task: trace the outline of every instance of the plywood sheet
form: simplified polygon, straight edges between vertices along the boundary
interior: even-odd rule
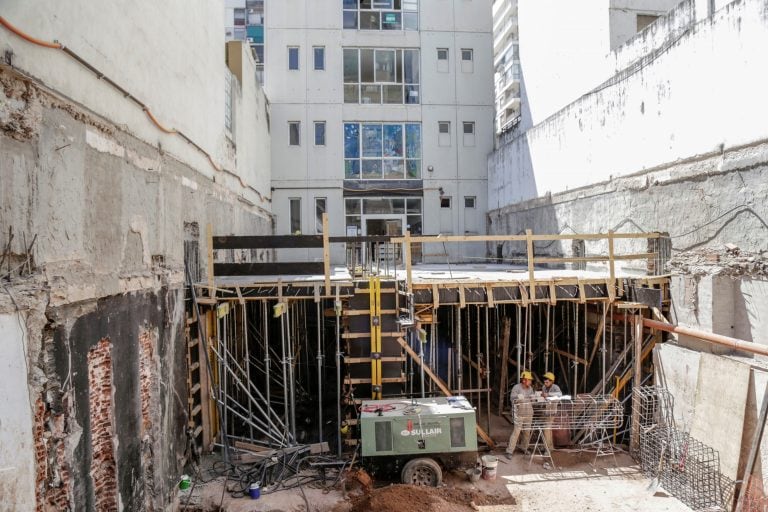
[[[702,442],[718,450],[720,456],[721,472],[732,480],[737,478],[741,448],[743,428],[751,369],[748,365],[711,354],[702,353],[700,357],[700,362],[695,400],[695,405],[691,435]]]
[[[661,364],[657,377],[663,380],[659,383],[667,388],[674,398],[674,416],[677,427],[687,432],[692,426],[701,354],[702,353],[675,345],[667,343],[657,345],[655,349],[658,353]]]

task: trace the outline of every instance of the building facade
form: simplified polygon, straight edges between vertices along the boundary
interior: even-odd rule
[[[293,0],[266,4],[266,61],[269,67],[265,86],[271,105],[273,211],[276,215],[276,233],[320,233],[322,213],[328,212],[331,235],[362,235],[395,234],[409,230],[413,234],[484,234],[487,184],[486,156],[492,149],[493,131],[491,0]],[[425,248],[422,259],[446,261],[444,251]],[[456,260],[484,252],[484,248],[465,248],[468,253],[448,255]],[[334,254],[338,262],[344,255]]]
[[[496,122],[496,133],[510,132],[520,121],[520,77],[518,21],[518,0],[494,0],[492,8],[493,18],[493,51]]]
[[[263,84],[264,54],[264,6],[265,0],[225,0],[225,35],[227,40],[240,40],[248,43],[252,51],[256,64],[256,74],[258,82]]]

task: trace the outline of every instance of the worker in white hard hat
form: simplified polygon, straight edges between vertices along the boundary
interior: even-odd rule
[[[532,406],[530,400],[534,397],[535,393],[532,384],[533,377],[530,371],[523,371],[520,378],[520,382],[513,387],[510,392],[510,399],[512,407],[514,428],[509,438],[506,450],[507,458],[510,459],[517,445],[521,432],[525,431],[521,443],[521,449],[525,452],[527,452],[530,439],[530,428],[532,420],[533,412]]]
[[[557,409],[557,405],[556,401],[550,401],[546,407],[546,427],[544,430],[544,437],[547,447],[550,451],[553,449],[552,430]],[[544,383],[540,393],[543,398],[554,398],[562,396],[562,392],[558,385],[555,382],[555,375],[551,372],[546,372],[543,377]]]

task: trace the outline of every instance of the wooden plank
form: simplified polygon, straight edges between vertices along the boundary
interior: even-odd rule
[[[463,309],[466,307],[465,290],[463,284],[459,284],[458,287],[460,308]]]
[[[711,354],[701,353],[695,398],[694,414],[690,432],[691,437],[701,440],[719,452],[721,474],[735,481],[739,476],[739,465],[742,445],[743,427],[746,411],[747,396],[750,385],[750,365]]]
[[[355,364],[370,363],[372,359],[371,357],[344,357],[344,362],[347,364]],[[396,362],[404,362],[407,360],[405,356],[383,356],[380,358],[383,363]]]
[[[319,235],[264,235],[260,236],[217,236],[213,237],[213,249],[268,249],[291,248],[319,248],[323,247],[323,236]]]
[[[554,352],[558,354],[566,357],[570,359],[578,362],[583,365],[584,365],[588,364],[586,360],[578,357],[560,349],[554,348],[553,351]]]
[[[527,241],[527,235],[433,235],[431,236],[421,236],[411,237],[411,242],[416,243],[470,242],[511,241]],[[578,239],[591,240],[598,240],[607,238],[605,234],[582,234],[575,233],[571,234],[563,234],[551,235],[543,234],[533,235],[532,240],[537,241],[568,240]],[[653,239],[661,237],[659,233],[617,233],[613,237],[625,239]],[[402,243],[404,237],[393,237],[390,242],[397,243]]]
[[[418,355],[408,344],[403,338],[397,338],[398,342],[412,359],[415,362],[422,367],[426,375],[428,375],[444,395],[448,397],[454,396],[447,386],[432,370],[429,366],[425,364],[423,365]],[[476,430],[478,434],[491,448],[495,448],[495,443],[481,427],[476,424]]]
[[[214,266],[212,225],[209,222],[206,227],[207,237],[206,235],[207,243],[207,269],[208,291],[209,297],[213,297],[215,293],[214,290],[215,282],[214,275]]]
[[[366,316],[370,315],[370,309],[360,310],[346,310],[346,309],[342,312],[342,316]],[[379,312],[383,315],[392,315],[397,314],[397,310],[393,309],[383,309]],[[335,314],[332,309],[329,310],[334,316]]]
[[[321,275],[324,271],[324,264],[321,262],[273,262],[269,263],[217,263],[213,265],[213,271],[216,276],[243,276],[266,275]]]
[[[596,255],[598,256],[576,257],[538,257],[534,258],[534,263],[566,263],[589,262],[597,262],[606,261],[610,258],[606,255]]]
[[[531,301],[536,299],[535,291],[534,258],[533,234],[531,229],[526,229],[527,258],[527,263],[529,278],[529,285],[530,289],[529,298]]]
[[[656,257],[656,253],[634,253],[630,254],[620,255],[616,255],[612,258],[615,260],[633,260],[648,259],[652,259]]]
[[[433,284],[432,287],[432,292],[433,306],[434,310],[437,310],[440,304],[439,297],[439,292],[437,284]]]
[[[508,385],[508,366],[507,362],[509,355],[509,347],[511,332],[511,317],[505,316],[502,323],[502,343],[501,366],[501,372],[499,390],[498,415],[502,413]]]
[[[410,231],[406,230],[403,250],[406,269],[407,290],[409,294],[413,292],[412,283],[413,283],[412,274],[411,248]]]
[[[325,288],[325,292],[327,296],[330,296],[332,292],[331,288],[330,267],[330,253],[329,230],[328,217],[327,213],[322,213],[322,227],[323,231],[322,235],[323,257],[323,261]]]
[[[494,308],[495,306],[493,291],[493,289],[491,285],[486,285],[486,296],[487,302],[489,307]]]
[[[555,281],[550,281],[549,286],[549,301],[551,305],[556,305],[557,301],[556,290],[556,286],[554,282]]]

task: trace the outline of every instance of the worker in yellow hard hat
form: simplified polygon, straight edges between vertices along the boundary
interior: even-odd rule
[[[520,383],[516,384],[510,391],[510,398],[513,414],[513,421],[514,427],[509,439],[506,450],[507,459],[510,459],[516,448],[521,432],[525,431],[521,443],[521,449],[527,453],[530,439],[530,430],[533,414],[533,410],[530,401],[534,396],[535,392],[532,385],[533,378],[530,371],[523,371],[520,376]]]
[[[562,392],[558,385],[554,383],[555,379],[555,375],[551,372],[546,372],[543,377],[544,383],[541,392],[541,397],[550,399],[545,409],[546,417],[546,425],[544,429],[544,439],[548,449],[551,451],[553,447],[552,432],[554,420],[557,409],[557,403],[554,399],[562,396]]]

